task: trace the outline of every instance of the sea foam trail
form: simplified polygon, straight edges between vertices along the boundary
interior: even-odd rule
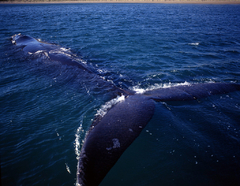
[[[98,111],[97,109],[97,112],[95,116],[99,116],[103,117],[112,106],[116,105],[116,104],[125,100],[125,96],[123,95],[121,96],[119,96],[107,102],[103,105],[101,107]]]
[[[83,121],[81,118],[81,122],[78,128],[77,129],[75,136],[75,141],[74,145],[75,149],[76,159],[79,160],[81,148],[81,146],[84,142],[84,137],[83,138],[84,132],[84,128],[83,130],[82,121]],[[81,142],[80,143],[80,139],[83,139]]]
[[[195,42],[197,43],[188,43],[188,45],[197,46],[201,43]]]
[[[184,83],[170,83],[172,82],[165,84],[166,83],[162,84],[156,84],[152,85],[145,89],[139,87],[141,86],[137,85],[131,88],[129,88],[137,93],[135,94],[142,94],[146,92],[147,91],[158,89],[163,88],[168,88],[178,86],[186,85],[190,86],[192,84],[190,83],[185,81]]]

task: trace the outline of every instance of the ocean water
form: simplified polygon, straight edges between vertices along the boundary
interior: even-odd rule
[[[20,33],[58,45],[74,54],[79,61],[107,81],[119,87],[140,92],[149,89],[195,83],[229,82],[240,83],[240,5],[234,5],[128,4],[42,4],[26,5],[0,5],[0,128],[1,182],[2,186],[37,185],[75,185],[79,152],[86,133],[96,113],[101,111],[102,107],[111,100],[111,93],[106,89],[96,89],[96,82],[83,74],[76,68],[47,61],[42,58],[34,58],[12,43],[11,36]],[[212,96],[195,101],[157,102],[154,116],[142,133],[126,151],[102,182],[101,186],[115,185],[120,186],[144,186],[207,185],[211,186],[240,185],[240,91],[226,94]]]

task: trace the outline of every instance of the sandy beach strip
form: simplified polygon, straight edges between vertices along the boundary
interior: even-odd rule
[[[66,0],[10,0],[6,1],[0,1],[0,4],[48,4],[71,3],[157,3],[176,4],[240,4],[240,0],[68,0],[70,1]]]

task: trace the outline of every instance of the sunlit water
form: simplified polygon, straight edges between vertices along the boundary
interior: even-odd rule
[[[122,88],[134,90],[140,93],[150,89],[195,83],[214,82],[229,82],[240,83],[240,5],[196,5],[140,4],[59,4],[41,5],[0,5],[0,109],[1,181],[3,186],[16,185],[74,185],[76,181],[76,174],[79,151],[87,131],[96,114],[104,114],[106,108],[118,100],[111,101],[111,93],[105,89],[99,90],[93,80],[88,78],[77,69],[56,63],[52,64],[42,58],[34,58],[11,43],[11,35],[22,33],[67,48],[93,71],[104,79]],[[201,99],[197,101],[156,103],[156,108],[154,116],[137,140],[129,147],[103,181],[101,186],[112,185],[126,186],[193,185],[240,185],[240,92],[234,92],[226,95],[219,95]]]

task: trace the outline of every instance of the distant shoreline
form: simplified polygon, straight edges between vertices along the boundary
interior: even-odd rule
[[[240,4],[240,0],[68,0],[70,1],[66,0],[10,0],[6,1],[0,1],[0,4],[52,4],[71,3],[156,3],[175,4]]]

